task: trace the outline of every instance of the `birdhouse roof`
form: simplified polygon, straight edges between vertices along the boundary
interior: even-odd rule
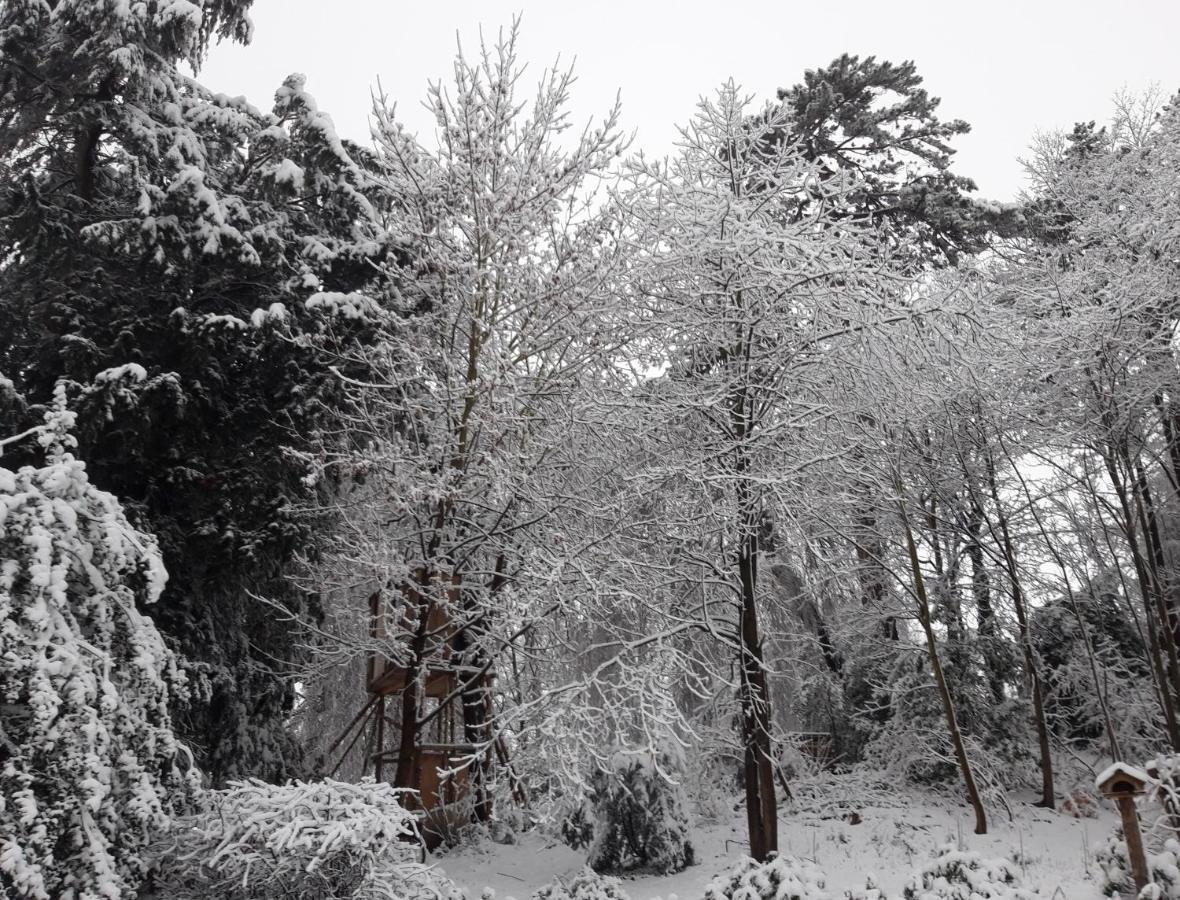
[[[1116,762],[1099,773],[1095,780],[1096,789],[1104,794],[1119,793],[1140,793],[1150,781],[1148,774],[1141,769],[1121,762]]]

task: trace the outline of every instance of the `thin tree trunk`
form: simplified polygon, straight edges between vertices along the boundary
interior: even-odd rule
[[[1139,538],[1136,515],[1124,481],[1115,462],[1112,453],[1102,455],[1123,515],[1123,529],[1140,588],[1148,629],[1149,649],[1160,683],[1160,691],[1169,739],[1173,749],[1180,750],[1180,723],[1177,719],[1175,700],[1180,694],[1180,666],[1169,626],[1166,605],[1155,589],[1150,568],[1144,557]]]
[[[1045,546],[1060,570],[1068,604],[1075,617],[1082,637],[1094,685],[1095,694],[1102,712],[1112,759],[1119,759],[1121,754],[1117,737],[1113,724],[1106,693],[1099,677],[1097,664],[1088,626],[1076,602],[1072,588],[1069,583],[1065,562],[1055,545],[1038,512],[1031,490],[1001,438],[998,443],[1020,484],[1032,515]]]
[[[1180,500],[1180,416],[1173,412],[1171,402],[1165,402],[1162,396],[1157,393],[1154,399],[1160,417],[1171,466],[1170,472],[1161,462],[1161,467],[1164,468],[1178,500]]]
[[[926,590],[914,537],[904,505],[904,501],[898,500],[902,524],[904,530],[915,594],[918,604],[918,618],[925,634],[929,659],[944,710],[950,737],[955,754],[975,816],[975,834],[987,834],[986,814],[970,764],[961,732],[956,717],[953,700],[940,662],[933,630],[929,600]]]
[[[1173,646],[1179,642],[1180,617],[1177,616],[1174,599],[1172,593],[1153,495],[1146,474],[1141,463],[1136,462],[1135,467],[1135,484],[1144,532],[1147,537],[1150,550],[1149,558],[1157,590],[1163,598],[1168,632]]]
[[[877,528],[878,522],[874,513],[869,511],[860,515],[858,524],[860,533],[857,538],[855,546],[858,575],[863,593],[861,604],[878,612],[884,610],[887,599],[886,580],[881,571],[881,561],[884,556],[884,548]],[[890,641],[899,641],[900,633],[895,615],[885,614],[880,625],[882,637]]]
[[[967,539],[967,552],[971,565],[972,595],[975,602],[978,621],[978,633],[982,643],[982,654],[986,668],[986,677],[993,701],[998,704],[1004,700],[1004,678],[997,652],[1000,639],[999,631],[991,598],[991,582],[981,541],[985,514],[965,466],[964,474],[968,481],[969,504],[966,523]]]
[[[407,586],[407,613],[412,606],[418,616],[411,646],[410,658],[405,669],[405,681],[401,694],[401,716],[398,759],[393,783],[396,788],[416,789],[415,766],[418,755],[419,682],[424,670],[426,645],[429,632],[429,613],[433,604],[429,597],[415,588]],[[429,591],[429,573],[421,572],[418,580],[422,591]]]
[[[1041,675],[1033,647],[1014,543],[1012,539],[1008,521],[1000,500],[993,459],[988,453],[986,464],[988,481],[1002,540],[1002,549],[1011,589],[1011,594],[1017,619],[1020,640],[1026,671],[1030,680],[1033,703],[1034,720],[1038,738],[1042,779],[1041,800],[1035,805],[1049,809],[1055,809],[1055,790],[1052,764],[1050,736],[1046,718]]]

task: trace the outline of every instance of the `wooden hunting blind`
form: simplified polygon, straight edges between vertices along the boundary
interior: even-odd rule
[[[491,803],[488,783],[495,760],[510,780],[514,801],[527,807],[526,790],[511,768],[506,740],[492,731],[494,674],[490,658],[477,644],[483,617],[464,610],[461,580],[420,569],[402,586],[375,591],[368,599],[370,641],[363,679],[368,700],[328,751],[331,755],[343,744],[344,748],[331,771],[334,775],[355,746],[361,746],[361,772],[410,791],[404,806],[418,811],[424,837],[432,846],[461,824],[490,817]]]
[[[352,734],[333,772],[359,742],[362,749],[362,774],[373,773],[377,779],[414,792],[405,799],[406,808],[419,810],[427,838],[437,838],[474,816],[482,818],[487,803],[483,776],[489,768],[486,752],[491,714],[492,667],[463,664],[463,652],[471,640],[470,629],[462,626],[460,581],[420,570],[400,588],[375,591],[369,598],[369,651],[365,668],[367,702],[333,746],[332,752]]]
[[[375,649],[368,659],[367,690],[376,701],[379,719],[372,761],[377,779],[383,779],[387,767],[393,766],[397,786],[415,789],[420,806],[427,811],[456,803],[466,795],[471,778],[471,758],[479,749],[475,742],[490,717],[491,674],[459,661],[459,642],[464,633],[456,623],[460,586],[454,577],[443,584],[419,572],[414,583],[393,594],[393,603],[387,602],[388,592],[376,592],[370,599],[370,628],[375,647],[388,646],[389,650]],[[481,715],[471,716],[469,706],[479,704]]]

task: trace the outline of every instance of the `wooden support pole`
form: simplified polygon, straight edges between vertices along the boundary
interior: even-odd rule
[[[1142,891],[1148,882],[1147,865],[1138,816],[1134,796],[1127,794],[1117,796],[1116,800],[1122,820],[1123,829],[1128,851],[1128,856],[1137,893]]]
[[[336,739],[328,749],[326,753],[329,757],[352,730],[370,710],[377,698],[374,694],[356,715],[346,728]]]
[[[378,783],[384,781],[383,772],[385,741],[385,696],[381,694],[377,702],[376,717],[376,743],[374,759],[375,767],[375,778]]]
[[[357,742],[365,732],[365,727],[363,723],[346,747],[329,773],[329,777],[334,777],[337,772]],[[367,712],[371,705],[366,707]]]

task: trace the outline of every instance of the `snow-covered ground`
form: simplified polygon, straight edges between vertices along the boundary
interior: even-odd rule
[[[860,807],[858,825],[832,811],[808,812],[804,803],[795,811],[784,807],[780,816],[780,852],[814,861],[826,873],[828,890],[838,898],[846,889],[863,888],[870,874],[889,897],[899,896],[908,877],[934,856],[937,847],[953,842],[984,855],[1015,861],[1026,886],[1037,889],[1043,897],[1065,900],[1097,900],[1103,896],[1093,871],[1094,843],[1111,833],[1117,824],[1117,813],[1104,803],[1095,818],[1081,819],[1033,807],[1030,798],[1011,797],[1012,821],[1002,810],[993,810],[988,835],[975,836],[970,808],[912,790],[886,805]],[[556,877],[566,881],[584,865],[585,851],[572,851],[558,840],[535,831],[522,836],[516,846],[485,842],[438,856],[438,865],[473,898],[485,887],[494,888],[497,898],[515,897],[523,900]],[[744,811],[739,807],[726,821],[700,824],[696,831],[697,863],[683,872],[668,876],[646,875],[623,879],[623,887],[633,900],[675,896],[683,900],[699,900],[712,877],[730,867],[746,850]]]

